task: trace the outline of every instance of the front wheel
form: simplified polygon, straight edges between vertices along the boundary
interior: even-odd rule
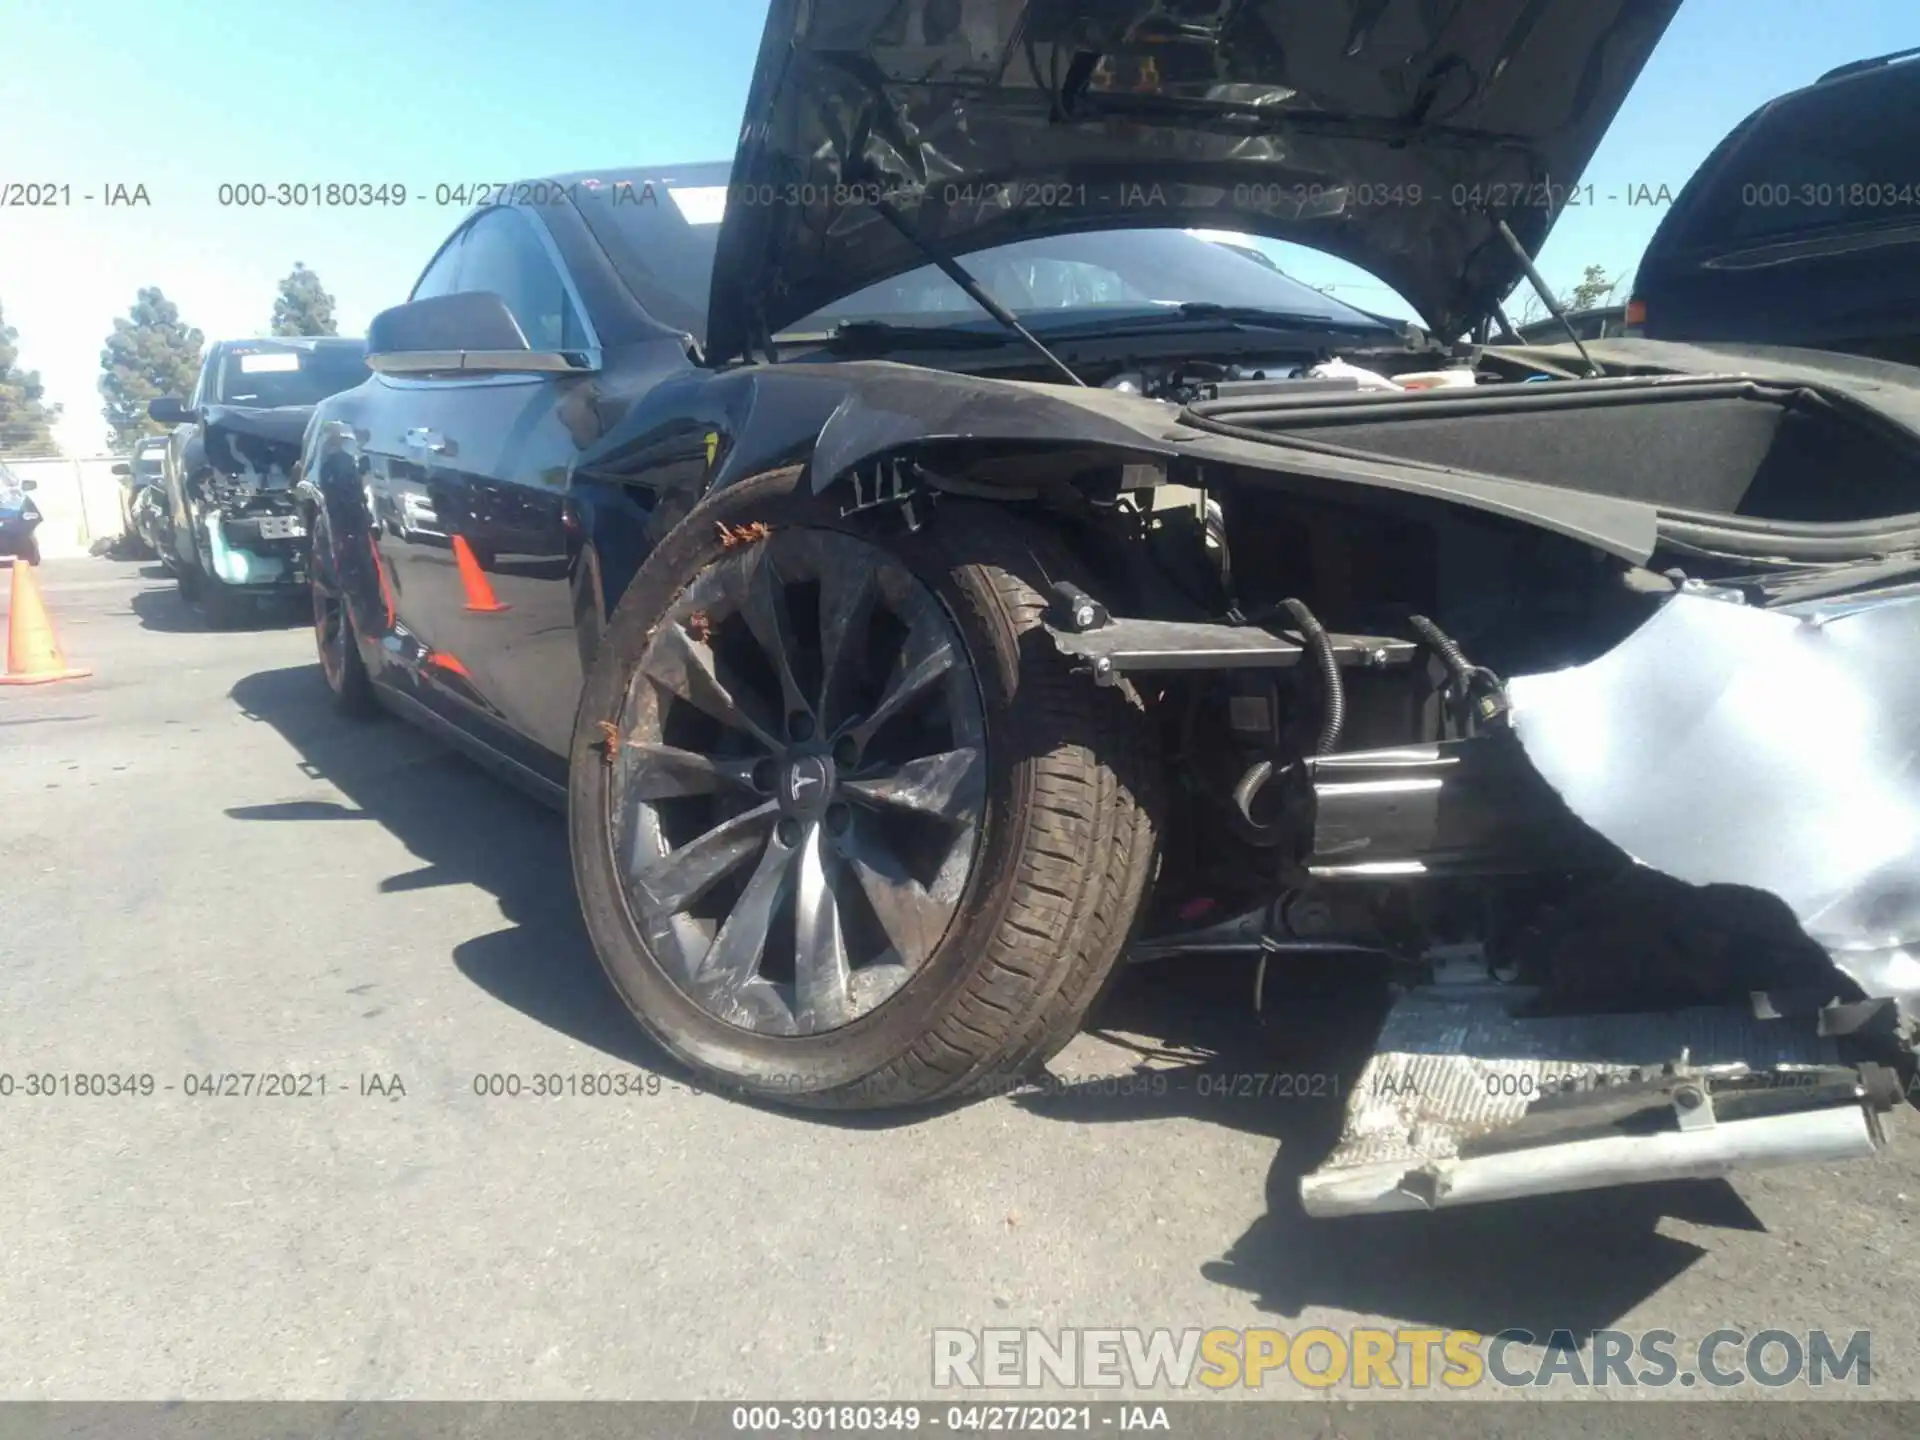
[[[337,710],[358,720],[374,716],[379,710],[370,675],[359,650],[357,632],[333,555],[329,524],[323,515],[316,518],[311,528],[310,587],[316,648],[323,675]]]
[[[36,568],[41,564],[41,549],[36,535],[29,535],[24,538],[18,551],[16,563],[23,563]]]
[[[786,470],[732,486],[698,506],[646,562],[608,623],[583,698],[571,755],[570,822],[575,872],[587,924],[609,977],[644,1027],[680,1060],[752,1096],[818,1107],[878,1109],[980,1092],[1025,1073],[1069,1040],[1119,957],[1152,870],[1158,778],[1144,716],[1132,693],[1075,676],[1039,630],[1045,582],[1074,572],[1045,534],[988,505],[950,501],[920,532],[885,536],[811,499]]]

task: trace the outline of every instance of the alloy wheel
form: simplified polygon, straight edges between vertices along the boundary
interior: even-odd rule
[[[310,581],[315,637],[322,665],[329,681],[337,685],[343,668],[346,637],[344,602],[341,596],[316,578]]]
[[[654,629],[611,737],[609,833],[629,912],[655,958],[694,1002],[714,1017],[752,1033],[800,1037],[838,1029],[886,1003],[929,959],[951,926],[975,864],[986,786],[984,710],[959,632],[935,593],[878,546],[839,532],[795,527],[735,548],[695,576]]]

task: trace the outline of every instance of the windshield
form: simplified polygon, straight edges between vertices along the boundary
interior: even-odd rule
[[[222,359],[214,395],[214,403],[265,408],[312,405],[329,396],[362,383],[371,373],[365,362],[364,349],[356,344],[302,347],[245,346],[230,350]]]
[[[1701,179],[1704,188],[1687,204],[1691,212],[1682,243],[1687,249],[1724,250],[1862,226],[1920,222],[1920,189],[1910,172],[1910,159],[1920,147],[1920,65],[1894,64],[1788,98],[1763,112],[1723,165]]]
[[[1137,229],[1087,233],[1014,242],[959,257],[990,296],[1038,331],[1057,324],[1082,325],[1158,313],[1186,303],[1249,309],[1296,317],[1309,324],[1373,328],[1382,323],[1289,277],[1250,243],[1211,239],[1180,229]],[[817,332],[851,320],[926,325],[993,323],[954,281],[930,264],[861,290],[794,324],[790,333]]]
[[[1286,275],[1256,240],[1220,230],[1126,229],[1015,242],[957,257],[995,299],[1036,328],[1163,312],[1180,303],[1199,303],[1293,314],[1332,326],[1372,328],[1381,322]],[[627,181],[624,194],[658,198],[651,203],[583,203],[581,214],[630,288],[653,317],[704,340],[706,313],[725,189],[709,182],[724,169],[702,166],[687,185],[663,183],[649,190]],[[927,265],[854,293],[789,327],[788,334],[817,333],[849,320],[879,320],[909,325],[993,325],[972,300],[933,265]]]

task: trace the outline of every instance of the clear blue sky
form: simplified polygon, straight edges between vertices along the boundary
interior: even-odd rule
[[[59,433],[69,452],[97,450],[102,434],[95,384],[101,341],[141,285],[158,284],[210,338],[254,334],[266,326],[277,281],[300,259],[335,293],[343,333],[399,299],[461,211],[415,200],[399,211],[223,209],[216,201],[221,181],[403,181],[416,196],[442,182],[502,180],[603,166],[730,157],[764,12],[762,0],[205,0],[8,0],[0,31],[0,108],[7,134],[0,179],[70,182],[76,196],[115,181],[145,186],[153,204],[143,209],[0,210],[0,299],[23,353],[67,411]],[[1920,0],[1687,0],[1584,178],[1620,201],[1568,213],[1540,257],[1549,281],[1564,290],[1589,262],[1631,271],[1660,212],[1624,203],[1628,186],[1679,187],[1718,137],[1759,102],[1847,60],[1920,43]],[[1406,308],[1346,266],[1290,253],[1294,273],[1366,306],[1404,314]]]

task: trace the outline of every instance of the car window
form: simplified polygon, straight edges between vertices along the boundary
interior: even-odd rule
[[[370,374],[361,344],[279,345],[262,341],[235,345],[224,353],[215,394],[218,404],[263,408],[311,405],[331,395],[362,383]]]
[[[1689,248],[1721,248],[1780,240],[1806,233],[1920,219],[1920,185],[1912,173],[1911,158],[1920,148],[1920,66],[1898,64],[1789,97],[1765,112],[1702,191],[1682,242]]]
[[[727,165],[698,165],[682,171],[683,178],[617,179],[585,191],[578,205],[578,213],[630,291],[654,320],[704,340],[706,313],[722,213],[725,209]]]
[[[530,219],[514,208],[499,208],[481,215],[470,227],[463,245],[459,271],[460,291],[489,291],[502,297],[515,318],[535,351],[578,351],[585,346],[584,329],[568,296],[561,274]]]
[[[452,238],[423,272],[409,296],[411,302],[457,292],[458,268],[466,233],[463,229]]]

